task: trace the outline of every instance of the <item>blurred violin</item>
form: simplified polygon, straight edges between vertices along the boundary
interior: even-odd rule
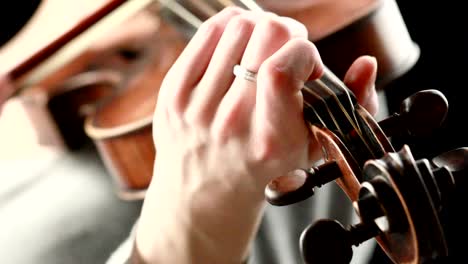
[[[153,165],[156,153],[152,136],[153,115],[160,86],[165,75],[187,44],[188,39],[171,25],[161,21],[160,26],[154,37],[152,49],[139,64],[135,74],[130,77],[124,84],[125,88],[98,105],[93,113],[87,116],[85,123],[85,131],[95,144],[104,162],[116,184],[116,193],[121,198],[127,200],[143,199],[153,174]]]
[[[19,63],[8,69],[4,75],[13,85],[17,92],[12,95],[16,97],[24,109],[36,133],[39,144],[73,150],[80,148],[90,140],[83,130],[84,117],[93,110],[95,104],[122,88],[122,82],[132,74],[135,64],[150,48],[150,39],[159,25],[159,18],[152,14],[150,1],[134,0],[130,1],[107,1],[87,16],[80,20],[70,29],[43,47],[38,49]],[[42,1],[22,31],[3,46],[2,54],[4,58],[2,67],[8,67],[9,55],[19,56],[18,51],[25,55],[33,48],[28,48],[30,40],[29,36],[36,36],[39,29],[47,36],[54,30],[44,30],[40,27],[50,14],[62,10],[57,1]],[[107,35],[125,21],[126,25],[125,30]],[[53,26],[60,29],[64,27]]]
[[[137,12],[148,6],[153,1],[149,0],[112,0],[106,2],[100,7],[57,38],[49,43],[44,47],[39,49],[30,56],[7,71],[5,74],[14,85],[18,91],[31,84],[36,83],[52,73],[68,62],[84,52],[91,44],[104,34],[107,34],[117,26],[126,21]],[[42,2],[47,4],[47,1]]]
[[[113,36],[96,40],[97,44],[92,44],[89,49],[58,71],[50,75],[40,82],[31,86],[20,95],[20,101],[31,117],[32,123],[43,126],[38,131],[39,140],[41,144],[51,145],[51,140],[63,138],[68,148],[72,150],[78,149],[91,141],[84,131],[83,126],[85,117],[94,111],[95,106],[120,91],[129,87],[126,83],[142,70],[142,63],[157,47],[156,43],[160,40],[154,36],[159,34],[160,19],[154,14],[152,10],[144,9],[126,22],[125,28],[116,32]],[[51,128],[58,128],[61,133],[50,133]],[[43,121],[53,119],[49,122],[43,122]]]

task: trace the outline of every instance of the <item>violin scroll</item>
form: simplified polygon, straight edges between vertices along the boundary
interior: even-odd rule
[[[387,153],[383,158],[367,161],[363,171],[363,180],[359,193],[359,197],[353,204],[360,218],[361,222],[346,229],[339,222],[330,219],[318,221],[304,230],[300,239],[301,252],[306,263],[349,263],[352,257],[352,246],[356,246],[365,241],[375,237],[383,249],[394,263],[424,263],[448,256],[447,243],[442,226],[440,214],[442,207],[448,203],[447,197],[456,187],[457,178],[459,183],[466,181],[467,173],[466,158],[468,148],[462,148],[445,153],[433,159],[432,163],[426,159],[414,160],[409,147],[405,145],[399,152]],[[405,248],[400,247],[404,244]]]
[[[423,263],[448,256],[448,244],[443,225],[442,211],[451,201],[451,193],[459,187],[467,187],[467,160],[468,148],[461,148],[444,153],[430,160],[426,159],[415,160],[409,147],[405,144],[400,151],[395,151],[388,138],[394,135],[428,136],[444,122],[448,111],[448,103],[444,95],[436,90],[423,90],[405,99],[401,105],[399,112],[377,123],[358,103],[348,110],[348,116],[354,115],[357,121],[352,130],[347,133],[335,128],[353,120],[337,119],[341,112],[329,112],[340,123],[334,128],[332,123],[326,122],[322,124],[309,120],[311,131],[322,150],[324,164],[313,168],[295,170],[287,175],[276,178],[267,185],[265,191],[266,200],[272,205],[281,206],[295,203],[308,198],[314,194],[314,189],[334,180],[348,196],[360,220],[358,224],[346,228],[336,220],[330,219],[320,220],[303,231],[300,237],[300,247],[304,261],[308,263],[349,263],[352,258],[352,248],[374,237],[382,249],[394,263]],[[335,104],[333,97],[328,97],[323,101],[330,106]],[[365,148],[359,147],[359,138],[364,144]]]

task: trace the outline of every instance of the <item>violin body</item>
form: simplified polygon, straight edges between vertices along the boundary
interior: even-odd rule
[[[129,32],[122,32],[112,37],[103,37],[88,47],[77,56],[70,59],[65,58],[65,63],[38,81],[32,83],[17,92],[18,97],[37,135],[37,140],[40,145],[73,151],[78,149],[92,142],[83,129],[85,118],[93,112],[96,105],[110,97],[119,90],[125,89],[125,81],[133,76],[140,68],[139,63],[147,54],[152,47],[153,35],[159,24],[159,18],[153,15],[148,8],[137,14],[128,22],[132,25],[129,30],[139,27],[137,33]],[[26,68],[31,64],[25,62],[12,72],[23,72],[18,69]],[[36,57],[49,52],[46,48],[45,50],[38,53]]]
[[[120,77],[117,72],[113,72],[109,70],[103,71],[98,71],[92,70],[92,65],[96,58],[94,54],[84,53],[59,70],[42,81],[32,86],[20,93],[18,97],[28,117],[36,132],[38,143],[44,146],[50,146],[61,149],[75,150],[83,146],[89,140],[85,134],[83,128],[84,118],[91,107],[101,99],[111,95],[115,90]]]
[[[85,132],[94,142],[104,162],[116,184],[116,192],[119,197],[126,200],[143,199],[145,192],[151,181],[153,174],[153,165],[156,153],[152,136],[153,114],[155,109],[159,88],[165,75],[185,47],[187,40],[182,34],[170,25],[162,21],[158,31],[155,33],[151,50],[140,63],[136,74],[126,81],[123,89],[98,106],[92,114],[88,115],[85,124]]]
[[[362,55],[370,55],[376,57],[378,64],[378,70],[376,84],[376,89],[384,89],[385,85],[401,76],[410,70],[418,60],[420,55],[420,50],[418,45],[411,38],[395,1],[391,0],[382,0],[377,2],[376,6],[369,13],[343,28],[324,37],[314,41],[320,53],[324,63],[339,77],[344,77],[346,71],[355,59]]]

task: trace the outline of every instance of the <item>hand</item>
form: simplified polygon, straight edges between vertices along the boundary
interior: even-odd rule
[[[237,8],[227,8],[204,23],[167,74],[161,87],[153,122],[153,134],[157,152],[152,183],[147,192],[137,231],[136,244],[142,258],[151,263],[240,263],[248,253],[250,243],[255,235],[264,207],[264,187],[272,179],[297,168],[310,165],[309,148],[314,143],[303,120],[303,99],[300,91],[305,81],[319,78],[324,70],[317,48],[307,38],[307,31],[303,25],[294,20],[269,13],[258,13]],[[357,96],[358,100],[372,112],[376,110],[376,98],[373,86],[377,67],[375,60],[370,57],[361,57],[351,66],[345,80]],[[257,84],[232,75],[233,65],[240,64],[249,70],[258,72]]]

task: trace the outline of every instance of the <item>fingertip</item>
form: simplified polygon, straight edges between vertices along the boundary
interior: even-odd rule
[[[367,108],[370,113],[370,110],[374,111],[378,108],[378,104],[377,95],[375,89],[375,84],[377,73],[377,61],[375,57],[366,55],[360,57],[354,61],[348,70],[346,74],[344,79],[344,83],[352,90],[355,95],[358,102],[359,103]]]
[[[372,56],[364,55],[356,59],[349,68],[345,76],[344,81],[347,85],[363,84],[367,84],[367,82],[372,81],[372,84],[375,80],[377,69],[377,62],[376,58]]]
[[[314,57],[316,58],[314,66],[310,75],[309,76],[308,80],[310,81],[315,80],[319,78],[324,74],[325,68],[325,67],[321,58],[317,50],[317,56]]]
[[[308,31],[306,26],[302,23],[297,20],[294,19],[289,17],[281,16],[282,17],[277,17],[289,26],[290,29],[291,27],[291,37],[294,38],[298,37],[307,39],[308,37]]]
[[[367,99],[363,104],[363,107],[372,115],[376,115],[379,110],[378,96],[376,91],[375,86],[370,91],[370,93]]]
[[[258,74],[268,80],[276,87],[286,87],[294,94],[303,86],[306,81],[319,78],[324,73],[324,66],[319,53],[314,44],[308,40],[300,38],[294,38],[289,41],[274,54],[263,63]]]

